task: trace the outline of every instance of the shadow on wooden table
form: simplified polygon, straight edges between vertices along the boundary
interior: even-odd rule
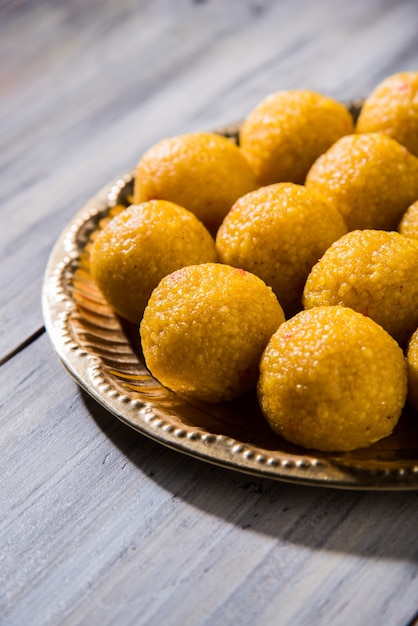
[[[235,525],[250,533],[261,533],[284,541],[343,553],[411,560],[418,560],[418,543],[409,530],[418,526],[418,491],[364,491],[300,485],[258,477],[219,467],[174,451],[134,431],[122,423],[83,392],[81,392],[86,406],[99,427],[113,443],[138,469],[171,495],[172,499],[179,498],[192,506]]]

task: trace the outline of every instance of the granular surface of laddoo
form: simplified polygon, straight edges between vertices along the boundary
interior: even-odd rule
[[[385,78],[365,100],[359,115],[356,127],[356,131],[360,133],[369,132],[384,132],[397,141],[408,148],[411,153],[418,156],[418,72],[401,72]]]
[[[119,315],[134,323],[139,322],[152,291],[164,276],[185,265],[217,261],[217,255],[213,238],[195,215],[185,209],[170,202],[156,200],[136,205],[132,205],[111,219],[98,234],[91,249],[90,264],[92,275],[106,300]]]
[[[254,175],[248,163],[241,153],[240,148],[227,138],[213,133],[197,132],[164,139],[149,148],[141,158],[136,169],[134,188],[134,202],[140,202],[152,199],[164,199],[179,204],[195,214],[211,232],[215,231],[237,198],[254,189],[256,185]]]
[[[327,305],[340,305],[349,307],[370,317],[379,324],[403,346],[418,326],[418,242],[395,232],[368,230],[350,232],[332,244],[311,271],[307,279],[303,296],[304,308]]]
[[[140,327],[141,343],[146,364],[151,373],[161,384],[178,393],[190,398],[212,402],[230,400],[254,387],[258,376],[258,367],[261,354],[271,336],[284,320],[284,314],[273,292],[261,279],[250,273],[217,262],[183,268],[164,278],[153,292],[145,311]]]
[[[380,326],[370,319],[348,308],[337,307],[321,307],[301,312],[280,326],[269,342],[261,360],[258,393],[261,408],[269,424],[274,431],[293,443],[308,448],[326,451],[348,451],[367,446],[391,434],[400,417],[407,393],[407,377],[405,360],[401,348]]]
[[[326,153],[320,156],[312,166],[306,178],[306,186],[322,193],[342,214],[349,230],[360,229],[375,229],[396,230],[403,213],[418,197],[418,159],[403,146],[383,133],[370,133],[347,136],[339,139]]]
[[[219,259],[223,262],[237,267],[241,267],[261,277],[275,292],[288,318],[302,308],[301,300],[304,284],[312,267],[332,243],[346,233],[347,229],[341,214],[318,193],[303,186],[290,183],[276,183],[251,192],[238,200],[224,220],[216,236],[216,243]]]
[[[291,182],[303,184],[307,173],[313,162],[340,137],[353,132],[354,127],[353,118],[346,107],[333,99],[309,90],[284,90],[270,95],[260,102],[249,114],[243,122],[240,133],[240,145],[254,172],[259,185],[267,185],[279,182]]]
[[[406,354],[408,373],[408,399],[413,408],[418,411],[418,328],[412,335],[407,347]]]

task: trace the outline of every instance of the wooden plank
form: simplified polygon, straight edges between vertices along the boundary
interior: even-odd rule
[[[0,430],[2,473],[0,539],[0,622],[10,626],[26,624],[134,624],[201,625],[230,624],[295,625],[314,624],[404,626],[418,608],[418,496],[414,493],[349,492],[292,485],[254,478],[212,466],[162,447],[125,427],[80,391],[55,357],[45,334],[2,367]]]
[[[162,137],[192,130],[205,129],[243,117],[264,95],[278,89],[295,87],[316,89],[342,99],[364,95],[386,74],[418,67],[416,40],[418,14],[413,3],[403,0],[394,4],[383,0],[365,3],[360,0],[314,3],[303,0],[287,3],[274,2],[176,3],[176,10],[168,0],[76,3],[50,3],[45,0],[29,3],[11,3],[3,9],[0,24],[0,53],[5,62],[0,69],[0,167],[3,173],[0,191],[2,228],[0,234],[0,361],[40,328],[42,321],[39,293],[46,262],[55,239],[76,210],[107,181],[134,165],[145,148]]]

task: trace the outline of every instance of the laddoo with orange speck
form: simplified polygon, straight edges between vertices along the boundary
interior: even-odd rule
[[[164,139],[152,146],[145,152],[137,165],[134,184],[134,202],[137,203],[153,199],[162,199],[174,202],[194,213],[210,231],[215,231],[237,198],[255,188],[256,184],[252,170],[237,145],[227,138],[213,133],[197,132]]]
[[[355,130],[360,133],[369,132],[384,132],[407,148],[414,155],[418,156],[418,72],[400,72],[387,77],[383,80],[365,100],[361,109]]]
[[[386,331],[372,320],[349,308],[325,306],[301,312],[280,326],[269,342],[260,362],[260,377],[257,390],[261,409],[272,429],[287,440],[305,448],[326,451],[349,451],[368,446],[391,434],[399,419],[406,400],[407,386],[406,364],[402,350]]]
[[[410,237],[414,239],[418,239],[418,201],[412,204],[406,211],[402,217],[398,227],[398,232],[402,234],[407,237]]]
[[[311,168],[306,179],[306,186],[324,194],[327,198],[342,214],[349,230],[360,229],[373,229],[396,230],[403,213],[418,197],[418,159],[403,146],[383,133],[370,133],[346,136],[340,139],[324,154],[318,158]]]
[[[351,114],[344,105],[331,98],[309,90],[284,90],[272,94],[260,102],[249,114],[243,122],[240,132],[240,145],[255,174],[257,182],[261,185],[267,185],[279,182],[291,182],[303,184],[307,173],[313,162],[339,138],[354,131],[354,123]]]
[[[312,267],[332,243],[346,233],[347,229],[341,214],[318,193],[303,186],[291,183],[278,183],[260,188],[244,196],[238,200],[224,220],[216,236],[216,244],[219,260],[230,265],[243,268],[259,276],[273,289],[288,318],[302,308],[301,299],[305,281]]]
[[[164,278],[153,292],[145,311],[140,327],[141,342],[146,365],[154,377],[164,386],[186,397],[209,402],[227,401],[237,397],[255,386],[258,375],[259,360],[268,340],[284,320],[284,314],[273,292],[261,279],[250,273],[218,263],[185,267]]]
[[[418,329],[412,335],[407,347],[406,354],[408,377],[408,399],[411,405],[418,411]]]
[[[358,230],[350,232],[332,244],[311,271],[306,282],[303,295],[303,304],[306,309],[327,305],[340,305],[349,307],[371,318],[379,324],[403,346],[418,326],[418,242],[395,232],[372,230]]]
[[[186,265],[216,261],[217,257],[214,239],[194,214],[171,202],[156,200],[130,206],[111,219],[97,235],[91,248],[90,265],[93,278],[107,301],[118,314],[134,323],[139,323],[148,300],[153,290],[164,276]]]

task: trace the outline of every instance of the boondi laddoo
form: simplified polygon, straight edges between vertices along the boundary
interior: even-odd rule
[[[146,365],[153,376],[164,386],[186,397],[209,402],[227,401],[237,397],[255,386],[258,375],[259,360],[268,340],[284,320],[283,312],[274,293],[261,279],[250,273],[218,263],[210,263],[183,268],[165,277],[154,290],[145,311],[140,327],[141,342]]]
[[[385,78],[364,101],[356,126],[356,131],[360,133],[369,132],[383,132],[405,146],[413,154],[418,156],[418,72],[401,72]]]
[[[305,448],[326,451],[348,451],[368,446],[391,434],[398,421],[406,400],[407,386],[406,364],[402,350],[389,334],[372,320],[349,308],[337,307],[321,307],[301,312],[281,325],[269,342],[261,360],[258,393],[261,408],[271,428],[287,440]]]
[[[134,185],[134,202],[137,203],[153,199],[163,199],[179,204],[195,214],[211,232],[215,231],[237,198],[257,187],[252,170],[237,145],[227,138],[213,133],[197,132],[164,139],[152,146],[143,154],[136,169]]]
[[[173,203],[160,200],[156,200],[130,206],[107,222],[95,239],[91,249],[90,264],[92,275],[106,300],[119,315],[134,323],[139,323],[148,300],[153,290],[164,276],[186,265],[217,261],[217,256],[214,239],[194,214]]]
[[[418,326],[418,241],[404,237],[400,233],[375,230],[359,230],[350,232],[332,244],[311,271],[307,279],[303,296],[303,303],[305,308],[327,305],[340,305],[349,307],[371,318],[379,324],[403,346]]]
[[[403,146],[393,139],[382,133],[370,133],[346,136],[340,139],[324,154],[320,156],[310,169],[306,179],[306,186],[322,193],[342,214],[349,230],[362,229],[373,229],[396,230],[403,213],[418,197],[418,159]]]
[[[243,122],[240,132],[240,145],[254,172],[259,185],[267,185],[279,182],[291,182],[303,184],[307,173],[313,162],[337,140],[342,136],[353,132],[354,128],[353,118],[345,106],[331,98],[308,90],[283,90],[270,95],[260,102],[249,114]]]
[[[406,357],[408,372],[408,399],[413,408],[418,411],[418,328],[412,335],[408,344],[406,352]]]
[[[224,220],[216,236],[216,244],[219,260],[230,265],[243,268],[257,275],[274,290],[287,318],[302,308],[301,299],[305,281],[312,267],[332,243],[346,233],[347,229],[341,214],[318,193],[303,186],[290,183],[278,183],[274,185],[262,187],[240,198],[234,205]]]
[[[409,207],[403,215],[401,219],[400,223],[398,227],[398,232],[402,234],[407,237],[413,238],[418,240],[418,200]]]

